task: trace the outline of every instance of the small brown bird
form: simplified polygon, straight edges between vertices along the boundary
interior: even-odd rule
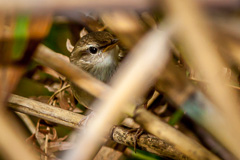
[[[77,42],[72,51],[70,57],[70,62],[85,70],[86,71],[96,78],[106,83],[108,83],[115,72],[119,64],[119,61],[122,55],[122,53],[118,45],[118,40],[114,38],[111,34],[107,32],[102,31],[100,32],[93,32],[88,34],[84,36]],[[95,97],[83,90],[79,88],[74,84],[70,83],[73,93],[78,102],[86,107],[91,109],[91,105],[95,98]],[[148,100],[152,95],[154,90],[150,89],[150,92],[145,96],[136,99],[136,106],[139,106],[143,104],[146,106]],[[136,142],[139,136],[143,132],[142,128],[138,128],[140,129],[136,129],[135,142],[134,147],[136,150]],[[86,125],[89,118],[88,116],[87,118],[80,122],[80,124]]]
[[[96,78],[106,83],[108,83],[111,78],[116,70],[118,66],[119,62],[119,55],[120,51],[118,45],[118,40],[109,33],[104,31],[99,32],[95,32],[89,33],[81,38],[74,47],[70,56],[70,62],[85,70],[86,71]],[[79,88],[74,84],[70,83],[73,93],[78,102],[85,106],[85,107],[90,108],[91,105],[95,98],[90,94],[83,90]]]

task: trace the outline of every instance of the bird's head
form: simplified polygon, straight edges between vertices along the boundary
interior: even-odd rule
[[[85,70],[89,70],[95,67],[99,68],[100,67],[105,67],[113,65],[117,65],[118,61],[118,52],[119,54],[118,40],[111,35],[110,33],[103,31],[99,32],[93,32],[88,34],[84,36],[77,42],[72,51],[70,58],[71,63],[72,63],[85,69]]]

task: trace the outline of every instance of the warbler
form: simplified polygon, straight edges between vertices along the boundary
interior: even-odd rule
[[[87,34],[80,38],[78,42],[75,45],[71,53],[70,58],[70,62],[81,68],[86,71],[94,77],[100,80],[105,83],[108,83],[115,72],[119,65],[119,58],[120,50],[118,44],[118,39],[114,38],[109,32],[101,31],[99,32],[92,32]],[[73,94],[80,104],[84,105],[87,108],[91,108],[91,105],[95,98],[95,97],[90,94],[72,83],[70,83]]]

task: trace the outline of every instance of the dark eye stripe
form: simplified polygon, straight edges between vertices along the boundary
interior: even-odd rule
[[[99,49],[103,49],[109,46],[110,45],[117,43],[119,40],[118,39],[114,39],[110,42],[112,43],[109,43],[103,46],[100,46]]]

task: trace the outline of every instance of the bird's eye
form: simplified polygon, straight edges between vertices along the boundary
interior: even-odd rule
[[[90,53],[95,54],[97,53],[98,49],[95,47],[89,47],[89,49]]]

